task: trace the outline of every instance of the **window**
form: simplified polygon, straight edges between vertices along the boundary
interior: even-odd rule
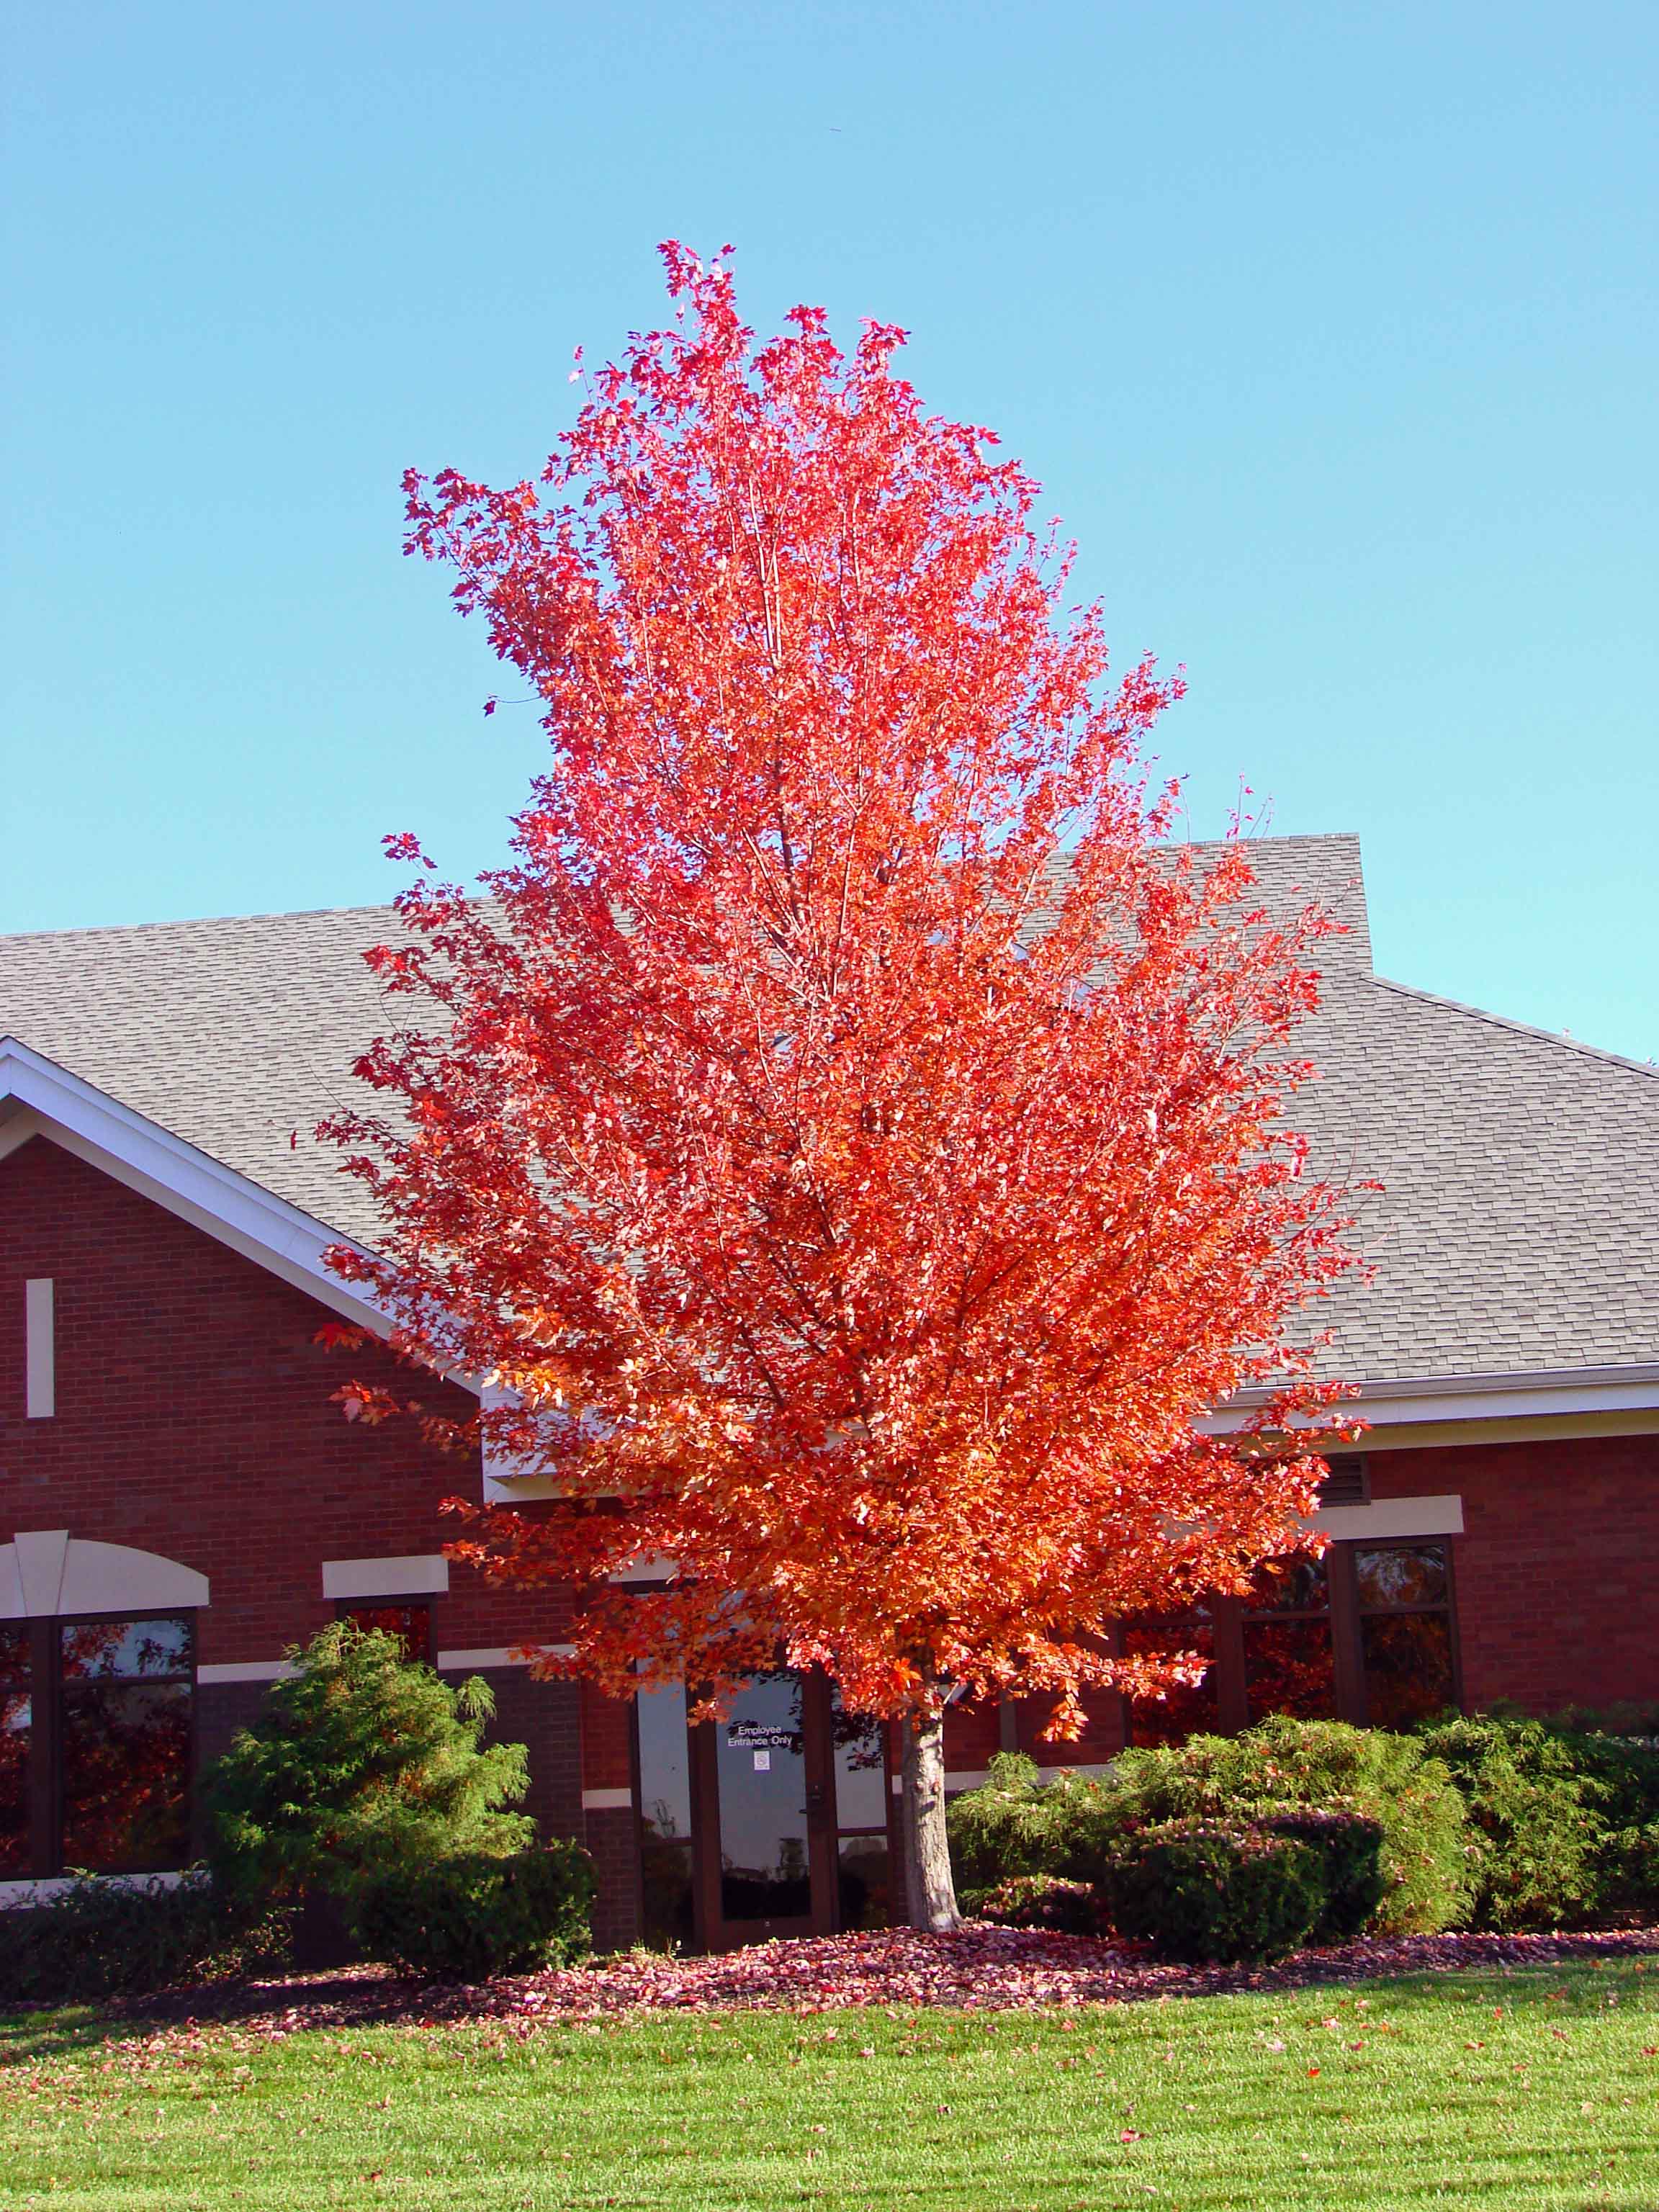
[[[187,1613],[0,1625],[0,1873],[13,1878],[83,1869],[102,1874],[175,1869],[188,1861],[193,1757],[194,1616]]]
[[[1444,1544],[1419,1542],[1352,1547],[1367,1717],[1374,1726],[1402,1729],[1456,1703],[1449,1563]]]
[[[842,1929],[872,1929],[890,1926],[892,1916],[891,1870],[888,1827],[890,1797],[884,1729],[879,1720],[846,1712],[832,1689],[831,1723],[837,1839],[837,1917]]]
[[[351,1621],[364,1630],[379,1630],[395,1638],[402,1646],[404,1657],[409,1661],[429,1664],[433,1663],[432,1607],[428,1600],[343,1602],[339,1607],[339,1618]]]
[[[1299,1556],[1264,1562],[1246,1607],[1243,1632],[1244,1684],[1248,1712],[1252,1722],[1271,1713],[1286,1713],[1303,1719],[1334,1717],[1336,1710],[1334,1661],[1328,1569],[1326,1559]]]
[[[1215,1625],[1206,1610],[1185,1620],[1126,1624],[1121,1632],[1121,1650],[1125,1656],[1161,1656],[1179,1652],[1196,1652],[1211,1662],[1198,1685],[1175,1684],[1161,1697],[1127,1699],[1126,1735],[1133,1746],[1157,1746],[1179,1742],[1194,1733],[1216,1733],[1219,1724]]]
[[[31,1871],[31,1796],[30,1781],[32,1723],[30,1634],[27,1626],[0,1625],[0,1879],[26,1875]]]
[[[638,1692],[635,1704],[645,1940],[653,1947],[689,1948],[694,1939],[690,1748],[685,1688],[678,1683]]]
[[[1119,1632],[1124,1654],[1196,1651],[1211,1658],[1210,1669],[1196,1687],[1176,1686],[1163,1697],[1125,1699],[1125,1740],[1136,1746],[1175,1743],[1200,1732],[1231,1732],[1274,1712],[1401,1729],[1458,1702],[1450,1547],[1443,1540],[1352,1540],[1333,1543],[1320,1559],[1300,1554],[1264,1563],[1247,1598],[1216,1598],[1208,1609],[1183,1618],[1127,1622]]]

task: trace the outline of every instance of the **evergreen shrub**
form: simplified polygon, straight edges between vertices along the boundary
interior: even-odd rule
[[[501,1808],[522,1797],[528,1784],[525,1747],[482,1742],[494,1700],[480,1677],[453,1687],[429,1667],[410,1662],[395,1637],[344,1620],[326,1626],[306,1648],[289,1652],[295,1673],[273,1685],[254,1723],[239,1733],[208,1776],[209,1857],[216,1881],[228,1896],[289,1902],[314,1891],[338,1899],[351,1923],[366,1888],[401,1871],[421,1872],[443,1858],[471,1853],[501,1856],[527,1849],[535,1833],[529,1818]]]
[[[368,1955],[392,1964],[405,1972],[471,1982],[569,1962],[588,1950],[594,1874],[589,1854],[574,1843],[557,1841],[504,1856],[473,1851],[447,1856],[424,1868],[403,1865],[370,1881],[360,1893],[356,1917],[358,1934]]]
[[[1322,1850],[1295,1838],[1251,1823],[1199,1817],[1167,1820],[1126,1835],[1106,1857],[1099,1886],[1104,1911],[1121,1936],[1146,1940],[1163,1956],[1191,1962],[1267,1961],[1284,1955],[1308,1942],[1328,1904]]]
[[[1380,1820],[1351,1811],[1309,1808],[1269,1817],[1260,1824],[1266,1832],[1304,1843],[1319,1854],[1325,1899],[1310,1937],[1317,1944],[1340,1944],[1357,1939],[1370,1924],[1389,1887],[1381,1861],[1385,1832]]]
[[[1046,1785],[1040,1782],[1036,1763],[1021,1753],[1000,1753],[991,1759],[987,1784],[952,1798],[946,1810],[951,1862],[958,1884],[983,1890],[1015,1876],[1044,1875],[1090,1882],[1120,1827],[1114,1792],[1109,1784],[1067,1772]]]
[[[1464,1796],[1481,1844],[1473,1924],[1499,1930],[1553,1927],[1574,1922],[1641,1916],[1659,1910],[1659,1750],[1652,1743],[1579,1727],[1538,1719],[1501,1708],[1474,1716],[1449,1716],[1420,1733],[1425,1748],[1449,1768]]]
[[[1382,1831],[1379,1860],[1385,1887],[1369,1923],[1375,1933],[1400,1934],[1436,1931],[1466,1925],[1478,1878],[1480,1853],[1450,1771],[1422,1740],[1337,1723],[1272,1716],[1236,1737],[1196,1735],[1180,1746],[1127,1750],[1115,1763],[1111,1793],[1124,1826],[1194,1818],[1256,1821],[1309,1810],[1352,1815],[1377,1823]]]

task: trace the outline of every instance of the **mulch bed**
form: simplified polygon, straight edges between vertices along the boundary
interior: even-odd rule
[[[1659,1929],[1504,1936],[1463,1934],[1358,1942],[1340,1948],[1304,1951],[1269,1967],[1188,1966],[1156,1962],[1142,1948],[1078,1936],[975,1924],[945,1936],[902,1930],[773,1942],[714,1956],[680,1959],[634,1952],[584,1968],[555,1970],[468,1987],[413,1982],[366,1967],[325,1978],[204,1986],[135,2002],[123,2008],[130,2019],[239,2022],[272,2033],[397,2022],[414,2025],[590,2020],[647,2013],[776,2012],[813,2014],[866,2006],[904,2011],[944,2007],[982,2012],[1125,2002],[1357,1981],[1403,1974],[1512,1968],[1559,1960],[1659,1956]]]

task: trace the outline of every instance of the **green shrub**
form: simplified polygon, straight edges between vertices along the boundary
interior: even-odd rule
[[[946,1811],[952,1869],[960,1885],[983,1888],[1019,1875],[1046,1875],[1091,1881],[1117,1830],[1110,1785],[1067,1772],[1048,1785],[1039,1783],[1037,1765],[1022,1753],[999,1753],[991,1761],[986,1784],[953,1798]]]
[[[1481,1879],[1474,1911],[1479,1925],[1504,1929],[1650,1915],[1659,1910],[1659,1743],[1591,1725],[1599,1717],[1577,1711],[1540,1720],[1500,1706],[1475,1717],[1448,1718],[1425,1730],[1423,1740],[1453,1771],[1483,1842]]]
[[[1556,1926],[1594,1912],[1596,1905],[1596,1858],[1606,1829],[1588,1795],[1568,1742],[1541,1722],[1522,1717],[1487,1713],[1446,1719],[1423,1730],[1420,1741],[1453,1774],[1482,1842],[1472,1924],[1498,1930]]]
[[[1311,1808],[1270,1817],[1260,1824],[1265,1831],[1304,1843],[1320,1855],[1324,1900],[1310,1940],[1320,1944],[1340,1944],[1356,1939],[1371,1922],[1389,1890],[1381,1857],[1385,1833],[1380,1820],[1352,1812]]]
[[[1235,1737],[1194,1736],[1181,1746],[1128,1750],[1115,1762],[1112,1797],[1123,1826],[1194,1818],[1259,1820],[1308,1809],[1355,1814],[1379,1824],[1384,1891],[1370,1924],[1386,1934],[1431,1932],[1464,1924],[1476,1885],[1480,1846],[1469,1832],[1462,1798],[1447,1767],[1417,1739],[1335,1723],[1273,1716]]]
[[[1042,1874],[1014,1875],[988,1888],[963,1890],[958,1903],[969,1917],[1013,1928],[1038,1929],[1085,1936],[1097,1936],[1101,1931],[1100,1911],[1095,1889],[1087,1882]]]
[[[286,1961],[288,1917],[217,1887],[198,1869],[178,1881],[82,1877],[40,1904],[5,1913],[0,1954],[0,2002],[68,2002],[143,1994],[173,1985],[238,1975]]]
[[[392,1963],[405,1972],[469,1981],[565,1962],[588,1952],[591,1938],[589,1913],[595,1881],[587,1851],[574,1843],[557,1841],[506,1856],[474,1852],[450,1855],[423,1869],[403,1865],[370,1881],[360,1893],[356,1917],[358,1934],[368,1955]]]
[[[525,1747],[481,1744],[494,1700],[481,1678],[453,1688],[429,1668],[408,1662],[396,1638],[340,1621],[326,1627],[303,1650],[289,1653],[297,1671],[272,1686],[258,1720],[238,1735],[207,1778],[210,1862],[216,1881],[229,1895],[287,1901],[316,1890],[340,1899],[349,1919],[363,1887],[403,1869],[418,1871],[456,1853],[505,1856],[529,1846],[534,1824],[501,1808],[522,1797],[528,1784]]]
[[[1543,1724],[1565,1750],[1589,1802],[1607,1829],[1617,1830],[1659,1820],[1659,1741],[1624,1735],[1601,1728],[1567,1727],[1561,1719],[1553,1717]]]
[[[1308,1940],[1327,1904],[1321,1852],[1304,1842],[1246,1822],[1200,1819],[1172,1820],[1123,1837],[1105,1861],[1100,1886],[1104,1911],[1121,1935],[1147,1940],[1161,1955],[1188,1961],[1267,1960],[1285,1955]]]

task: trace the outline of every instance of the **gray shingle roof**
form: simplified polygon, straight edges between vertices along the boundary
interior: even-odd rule
[[[1325,1173],[1380,1179],[1387,1193],[1363,1203],[1361,1239],[1379,1269],[1370,1288],[1346,1290],[1328,1311],[1339,1329],[1335,1367],[1356,1381],[1627,1365],[1659,1360],[1659,1072],[1376,977],[1372,974],[1357,837],[1262,839],[1252,850],[1266,904],[1279,912],[1316,896],[1347,922],[1350,933],[1327,947],[1324,1003],[1304,1036],[1324,1079],[1302,1103]],[[0,938],[0,1029],[333,1227],[373,1244],[376,1228],[361,1190],[309,1133],[318,1119],[356,1087],[348,1070],[355,1051],[392,1021],[358,955],[397,933],[390,908],[366,908]]]

